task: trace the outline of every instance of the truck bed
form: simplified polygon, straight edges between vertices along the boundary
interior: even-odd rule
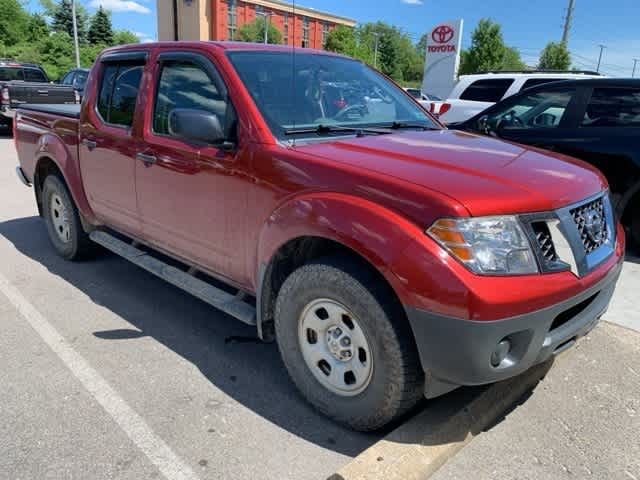
[[[18,107],[22,110],[26,110],[51,114],[71,118],[79,119],[80,115],[80,104],[23,104]]]

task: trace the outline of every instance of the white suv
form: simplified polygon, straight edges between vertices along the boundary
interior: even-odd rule
[[[439,116],[440,120],[446,123],[460,122],[468,119],[503,99],[515,94],[524,89],[545,83],[562,80],[575,79],[597,78],[602,76],[595,72],[572,72],[532,71],[530,72],[493,72],[460,76],[458,82],[454,87],[447,100],[440,102],[431,102],[430,107],[431,112]]]

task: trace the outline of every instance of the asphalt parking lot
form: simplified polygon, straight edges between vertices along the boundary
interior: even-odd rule
[[[0,478],[23,479],[109,478],[232,479],[323,479],[337,471],[390,432],[362,435],[336,426],[311,409],[295,391],[282,366],[275,346],[255,342],[251,329],[121,259],[106,253],[87,263],[67,263],[54,254],[36,210],[32,191],[19,184],[14,172],[17,161],[11,138],[0,135],[0,380]],[[594,440],[563,446],[558,455],[583,455],[588,463],[589,454],[610,447],[617,449],[614,478],[640,479],[640,466],[632,460],[638,449],[640,358],[636,347],[619,350],[631,372],[610,377],[611,385],[595,402],[615,395],[617,382],[629,382],[619,400],[622,410],[608,408],[609,418],[596,407],[581,416],[580,437]],[[616,350],[614,337],[638,339],[640,328],[637,294],[640,283],[640,265],[633,256],[627,263],[612,306],[605,319],[623,326],[600,326],[588,345]],[[442,479],[459,478],[487,454],[486,461],[498,463],[512,432],[506,421],[475,440],[438,474]],[[527,402],[512,415],[523,415],[518,424],[539,425],[549,401],[577,405],[581,402],[571,389],[570,376],[578,376],[585,347],[568,353],[562,372],[557,396],[535,403],[527,414]],[[537,478],[529,475],[509,475],[487,464],[484,478],[504,478]],[[588,477],[586,471],[606,473],[606,462],[602,468],[573,469],[576,478]],[[528,465],[513,459],[500,468]],[[543,429],[537,432],[539,447],[544,447]],[[637,435],[624,445],[619,435]],[[542,459],[548,463],[564,464],[562,458]],[[601,365],[607,365],[607,354],[597,358]],[[612,418],[624,419],[615,430]],[[598,428],[598,421],[607,422],[608,428]]]

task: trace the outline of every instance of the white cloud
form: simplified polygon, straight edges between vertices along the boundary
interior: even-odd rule
[[[143,32],[135,31],[131,33],[135,34],[134,35],[141,39],[148,38],[152,37],[148,34]]]
[[[88,3],[90,7],[98,8],[101,4],[103,8],[116,12],[132,12],[144,14],[148,14],[152,11],[147,7],[135,1],[129,0],[92,0]]]
[[[421,5],[423,4],[423,0],[401,0],[402,2],[403,3],[411,5]]]

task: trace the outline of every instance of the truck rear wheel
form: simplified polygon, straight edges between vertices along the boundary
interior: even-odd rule
[[[84,231],[79,216],[78,211],[64,182],[57,176],[49,175],[44,181],[42,193],[42,210],[50,240],[58,254],[68,260],[75,260],[87,256],[94,251],[94,245]]]
[[[367,431],[379,429],[408,411],[422,398],[424,378],[411,332],[390,296],[379,280],[365,268],[340,258],[328,258],[300,267],[289,276],[280,290],[276,304],[275,321],[276,337],[282,358],[293,381],[307,400],[325,415],[356,430]]]

